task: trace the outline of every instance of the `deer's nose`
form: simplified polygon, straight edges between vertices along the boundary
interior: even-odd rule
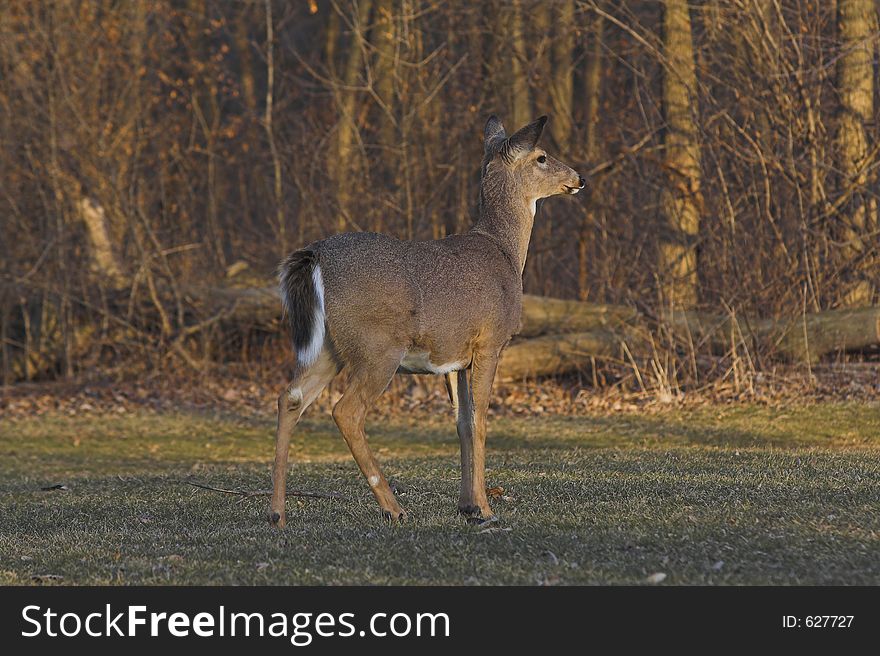
[[[579,185],[582,190],[586,185],[586,181],[584,177],[583,176],[579,176]]]

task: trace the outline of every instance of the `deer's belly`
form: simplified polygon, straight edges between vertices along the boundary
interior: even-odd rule
[[[435,363],[431,361],[430,354],[426,351],[408,351],[402,359],[398,368],[398,372],[414,374],[444,374],[464,368],[468,364],[464,362],[457,362]]]

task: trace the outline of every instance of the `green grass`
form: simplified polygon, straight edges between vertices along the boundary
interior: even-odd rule
[[[468,524],[454,513],[458,488],[457,441],[450,417],[372,422],[371,443],[389,477],[399,482],[410,520],[400,526],[386,526],[331,420],[319,415],[301,423],[293,444],[290,487],[342,494],[344,499],[288,499],[289,526],[282,532],[266,525],[267,498],[242,498],[189,487],[183,480],[233,489],[268,489],[273,419],[201,414],[131,414],[0,420],[0,583],[28,584],[38,575],[61,575],[65,584],[412,584],[546,584],[639,583],[658,571],[667,574],[664,584],[880,584],[880,407],[866,404],[822,404],[799,407],[722,406],[649,415],[629,414],[588,417],[498,418],[490,426],[488,484],[504,486],[506,498],[493,501],[501,521],[486,531]],[[40,487],[64,483],[69,490],[41,491]]]

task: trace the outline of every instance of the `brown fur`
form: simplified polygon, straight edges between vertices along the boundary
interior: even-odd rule
[[[271,522],[284,525],[284,494],[290,434],[298,418],[332,376],[344,367],[349,373],[349,386],[332,414],[385,514],[396,520],[404,515],[369,449],[363,427],[367,409],[384,390],[408,354],[418,354],[432,368],[448,365],[447,385],[457,411],[462,460],[462,483],[459,511],[488,519],[493,516],[484,490],[486,414],[499,353],[519,327],[522,297],[522,274],[534,218],[533,209],[536,199],[563,193],[576,193],[585,183],[576,172],[546,154],[537,144],[547,118],[542,117],[507,139],[502,124],[494,116],[487,122],[479,220],[470,232],[433,241],[404,241],[375,233],[345,233],[315,243],[305,248],[323,276],[326,325],[324,348],[314,365],[297,368],[294,379],[280,396]],[[293,309],[311,314],[308,303],[294,306],[296,299],[315,299],[314,295],[294,289],[286,304]],[[307,343],[310,334],[294,334],[295,345]],[[311,286],[311,276],[287,277]],[[305,258],[294,254],[287,259],[291,266]]]

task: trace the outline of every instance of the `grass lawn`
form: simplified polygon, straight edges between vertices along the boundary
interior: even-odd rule
[[[134,584],[634,584],[662,572],[666,584],[880,584],[880,405],[823,404],[799,407],[724,406],[650,414],[599,415],[594,417],[498,418],[490,423],[488,485],[504,487],[504,498],[493,501],[501,522],[487,529],[470,525],[455,515],[459,476],[456,438],[451,418],[370,422],[371,441],[388,477],[397,480],[410,519],[401,526],[384,525],[369,491],[329,417],[313,415],[299,425],[292,447],[290,488],[339,493],[343,499],[290,498],[288,529],[276,531],[266,524],[267,497],[243,498],[195,488],[184,481],[231,489],[268,489],[274,420],[216,414],[55,415],[24,420],[0,419],[0,583]],[[41,491],[41,487],[64,484],[67,490]]]

